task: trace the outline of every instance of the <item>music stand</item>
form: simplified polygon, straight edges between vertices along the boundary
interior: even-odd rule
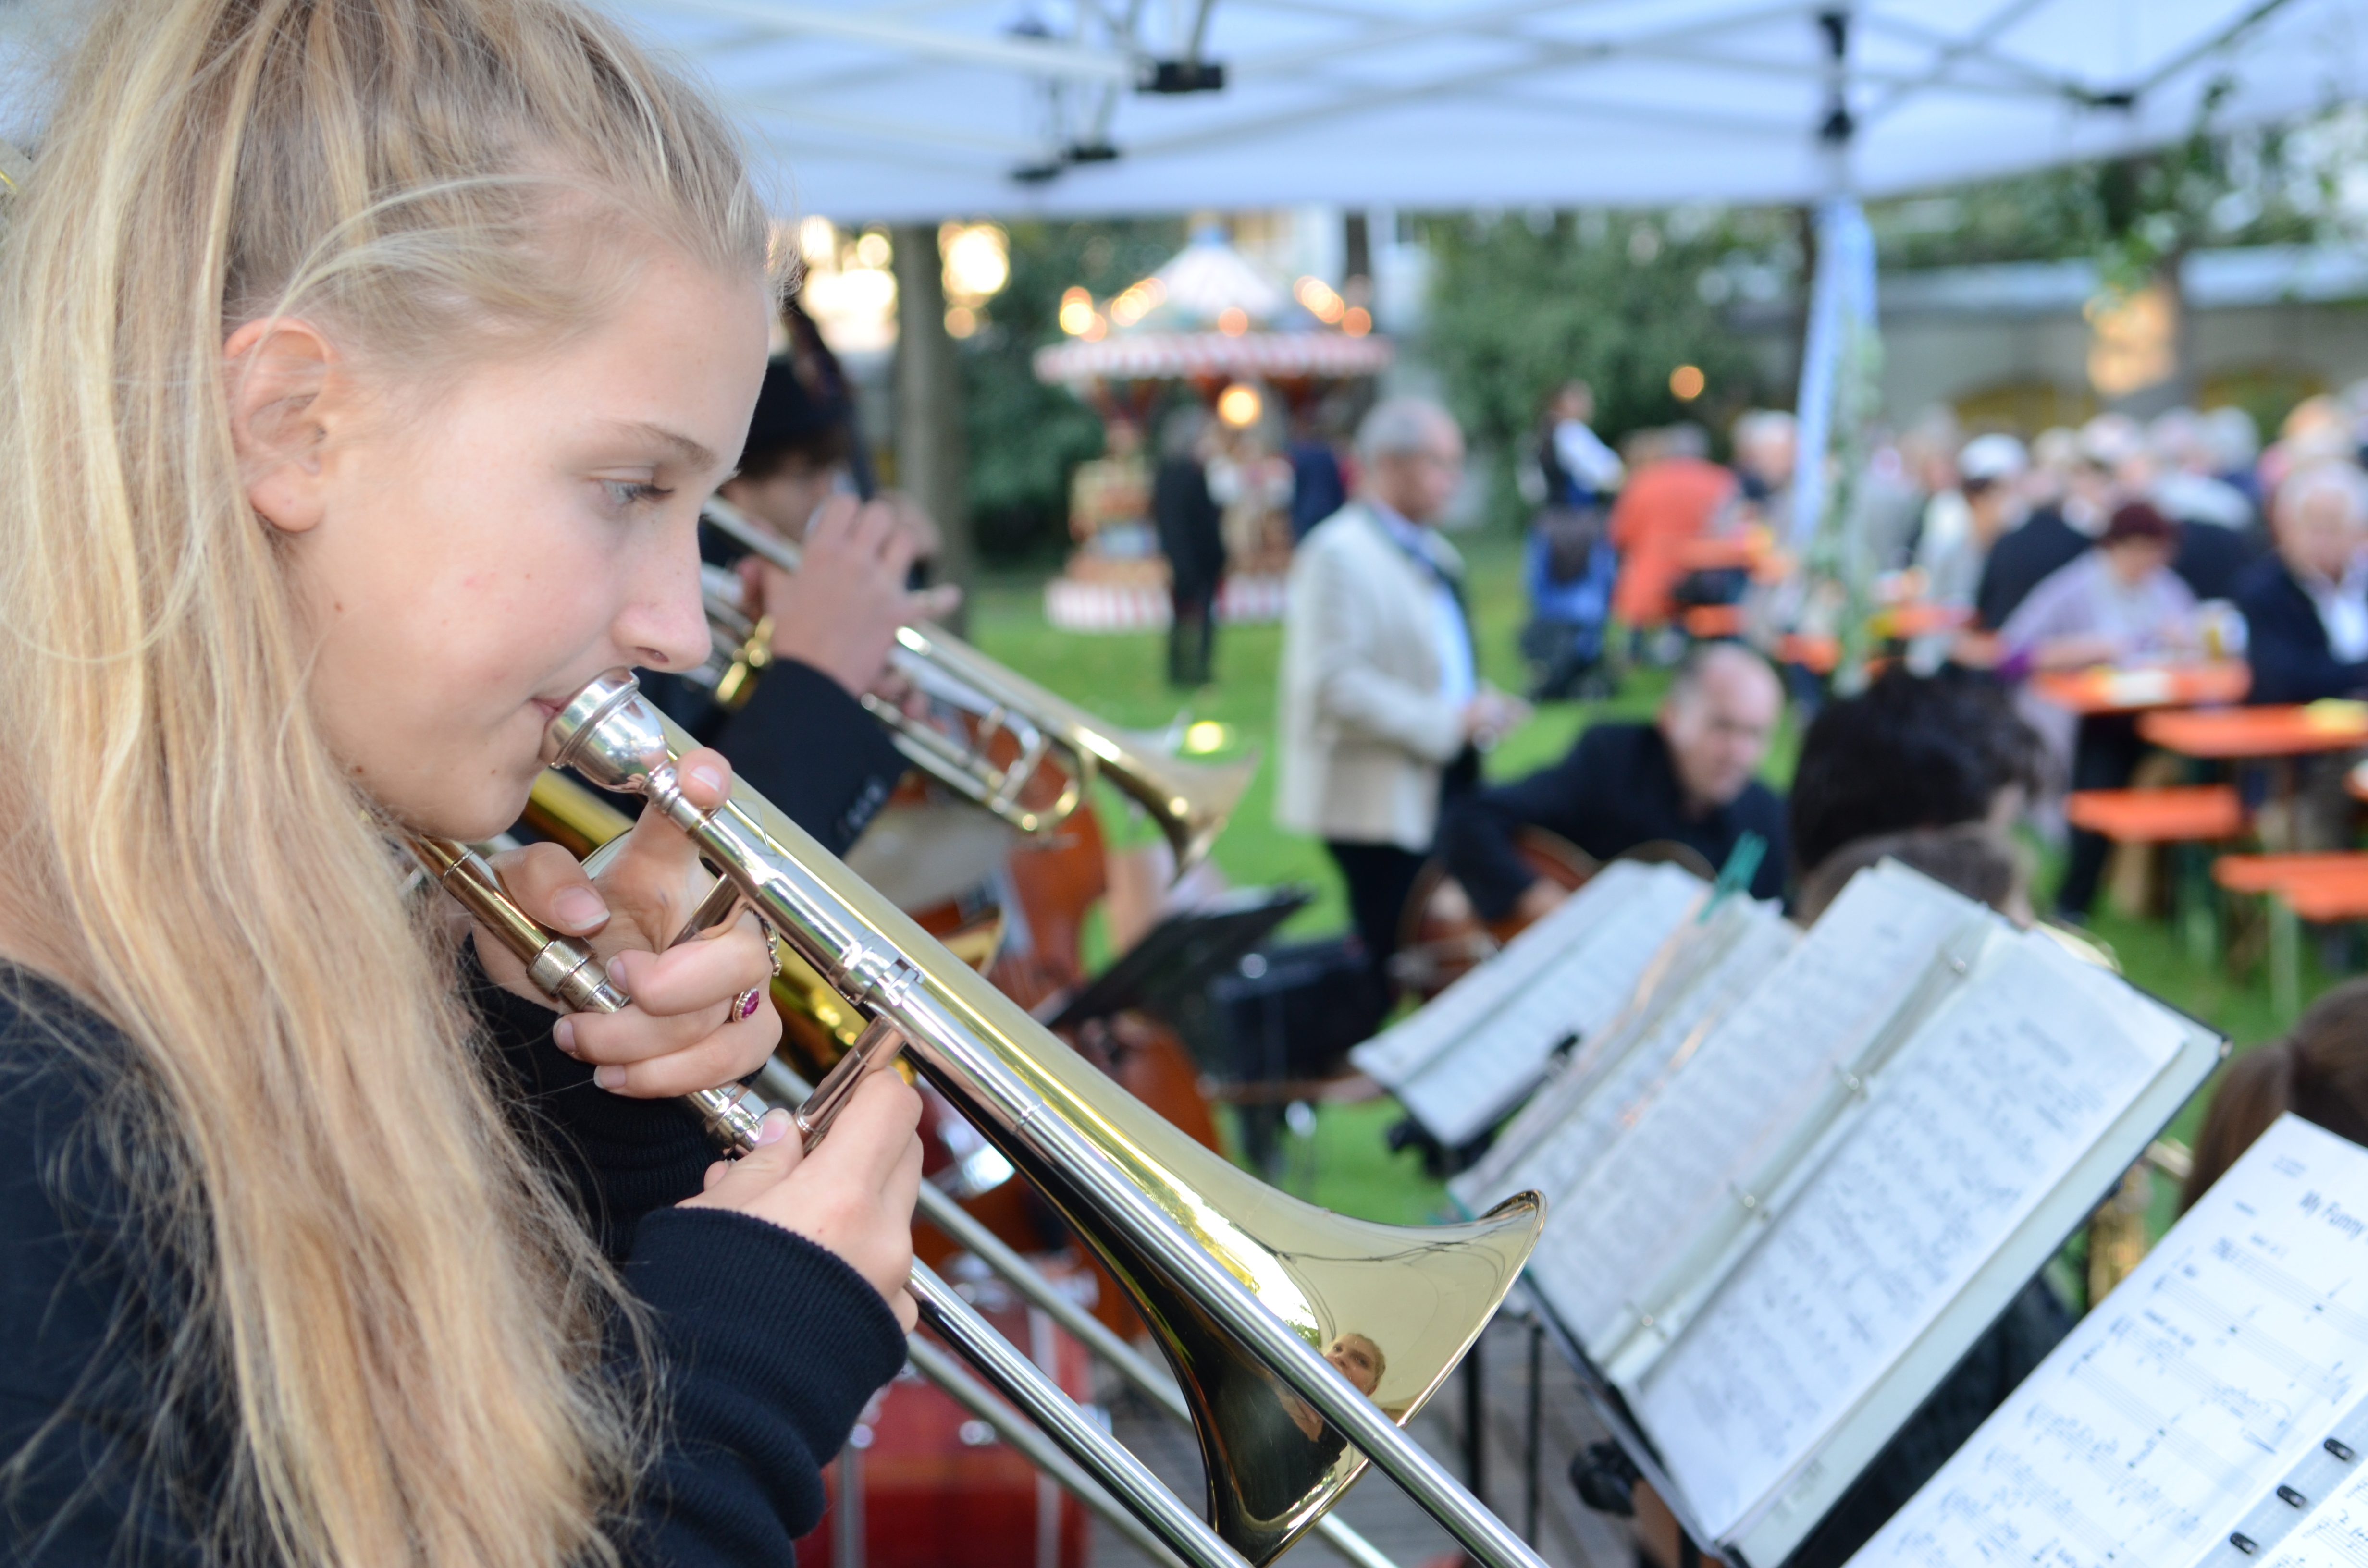
[[[1096,978],[1073,993],[1058,994],[1039,1008],[1039,1019],[1056,1030],[1133,1009],[1159,1011],[1163,1004],[1201,993],[1215,976],[1229,970],[1292,914],[1313,900],[1313,891],[1301,884],[1233,890],[1194,909],[1169,915]]]

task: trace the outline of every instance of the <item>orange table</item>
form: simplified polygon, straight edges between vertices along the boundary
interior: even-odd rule
[[[1738,604],[1694,606],[1686,610],[1683,619],[1684,630],[1690,637],[1705,641],[1739,636],[1743,629],[1743,611]]]
[[[1872,620],[1877,636],[1898,639],[1910,639],[1962,630],[1971,624],[1974,613],[1971,607],[1919,601],[1890,606],[1877,610]]]
[[[2317,704],[2150,712],[2138,719],[2138,732],[2146,740],[2167,750],[2200,759],[2239,760],[2298,756],[2368,745],[2368,706],[2353,703]]]
[[[2328,852],[2223,856],[2213,864],[2214,880],[2233,892],[2265,894],[2269,901],[2271,985],[2274,1010],[2282,1021],[2290,1021],[2300,1011],[2299,922],[2333,923],[2368,919],[2368,852]]]
[[[1820,676],[1831,675],[1839,661],[1839,639],[1828,635],[1796,633],[1787,633],[1779,640],[1777,655],[1781,663],[1798,665]]]
[[[1746,569],[1755,566],[1769,551],[1769,540],[1757,531],[1735,536],[1700,536],[1681,541],[1674,551],[1677,563],[1685,572]]]
[[[2118,669],[2102,666],[2077,671],[2043,671],[2031,677],[2032,693],[2075,713],[2084,715],[2234,703],[2249,688],[2249,669],[2242,661],[2216,661],[2208,663]]]
[[[2226,839],[2233,836],[2244,827],[2244,812],[2236,789],[2227,785],[2129,790],[2095,790],[2072,792],[2066,799],[2066,819],[2074,825],[2121,842],[2157,843]]]

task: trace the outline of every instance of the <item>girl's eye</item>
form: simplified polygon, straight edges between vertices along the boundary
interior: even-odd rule
[[[648,482],[636,482],[604,480],[600,482],[611,504],[621,510],[663,500],[674,493],[670,487],[662,487]]]

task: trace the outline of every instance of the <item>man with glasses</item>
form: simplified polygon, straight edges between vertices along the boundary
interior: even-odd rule
[[[1695,852],[1713,869],[1722,866],[1745,831],[1756,833],[1768,842],[1750,885],[1756,898],[1781,896],[1788,863],[1782,801],[1756,777],[1782,712],[1782,688],[1764,659],[1738,643],[1698,646],[1680,665],[1653,723],[1598,723],[1585,732],[1562,761],[1518,781],[1479,792],[1452,808],[1440,828],[1440,854],[1483,918],[1535,920],[1567,896],[1567,891],[1534,874],[1517,850],[1518,835],[1527,826],[1554,833],[1601,861],[1649,844],[1675,844]]]

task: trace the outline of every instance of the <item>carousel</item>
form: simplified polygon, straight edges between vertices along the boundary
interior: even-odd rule
[[[1280,619],[1292,547],[1293,468],[1288,450],[1293,437],[1338,440],[1346,431],[1324,429],[1358,393],[1360,382],[1388,367],[1395,353],[1362,304],[1312,276],[1286,284],[1235,248],[1221,230],[1209,229],[1157,271],[1102,301],[1080,287],[1064,295],[1059,320],[1068,340],[1039,350],[1033,366],[1040,381],[1068,386],[1104,417],[1107,455],[1080,465],[1072,485],[1070,524],[1075,548],[1062,574],[1046,585],[1047,619],[1065,631],[1105,631],[1166,629],[1170,619],[1170,574],[1152,517],[1153,476],[1161,458],[1189,456],[1201,463],[1222,519],[1226,570],[1214,608],[1221,622]],[[1191,392],[1154,438],[1148,422],[1173,396],[1178,382]]]

